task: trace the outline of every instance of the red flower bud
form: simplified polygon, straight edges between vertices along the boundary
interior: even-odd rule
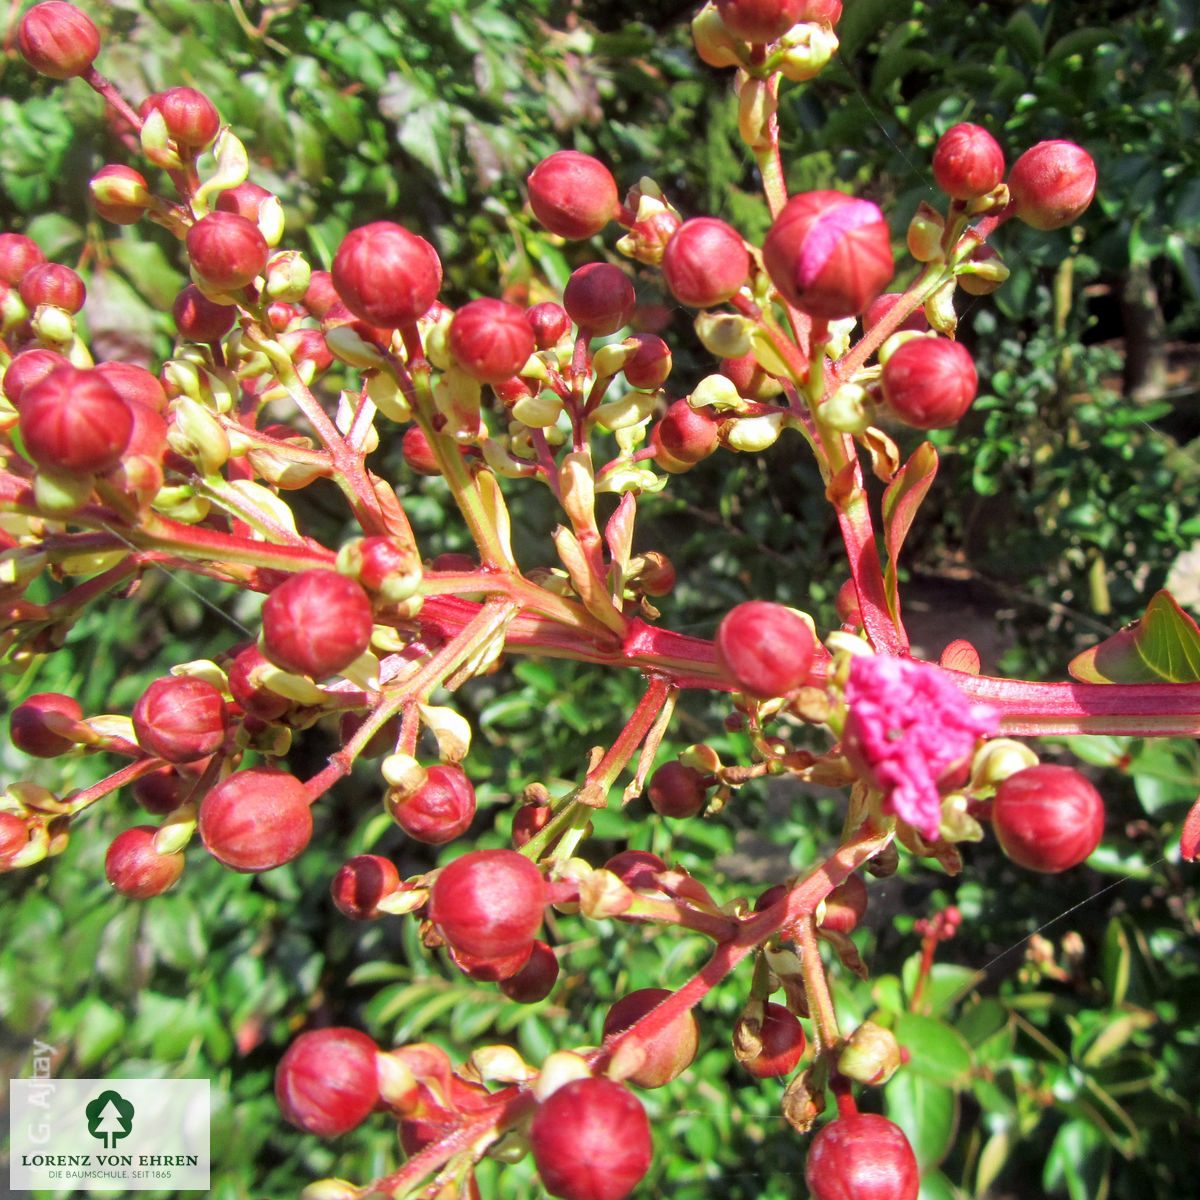
[[[736,294],[749,276],[750,258],[743,239],[731,226],[715,218],[700,217],[685,221],[667,242],[661,264],[665,280],[672,293],[681,303],[698,308],[706,308],[726,302]]]
[[[29,844],[29,828],[25,819],[12,812],[0,812],[0,869],[5,868]]]
[[[719,439],[719,423],[708,408],[696,409],[687,401],[681,399],[672,403],[656,426],[654,432],[658,444],[669,458],[684,466],[691,466],[709,456],[716,450]]]
[[[439,258],[430,244],[397,224],[379,221],[352,230],[342,241],[335,256],[331,274],[334,285],[343,302],[352,313],[376,326],[391,329],[420,317],[435,301],[442,282],[442,270]]]
[[[718,626],[715,641],[716,658],[729,679],[744,694],[759,700],[787,695],[802,686],[807,679],[815,651],[815,640],[812,630],[798,615],[782,605],[764,601],[750,601],[738,605],[727,613]]]
[[[214,211],[203,217],[189,229],[186,238],[187,251],[195,272],[211,289],[224,293],[234,292],[248,285],[264,271],[270,254],[269,246],[256,224],[237,214],[220,211]]]
[[[859,875],[853,874],[829,893],[825,900],[825,913],[820,922],[820,927],[831,931],[845,934],[856,928],[866,911],[868,904],[868,895],[865,883]]]
[[[603,336],[614,333],[629,321],[635,307],[636,299],[633,285],[626,274],[616,265],[607,263],[591,263],[576,269],[570,276],[563,295],[563,305],[573,321],[591,336]]]
[[[159,379],[146,368],[130,363],[118,361],[98,363],[95,368],[125,402],[140,404],[156,412],[163,412],[167,406],[167,396]]]
[[[523,310],[509,303],[494,298],[481,298],[470,302],[457,311],[450,322],[447,339],[449,352],[460,367],[476,380],[491,384],[500,384],[519,372],[535,349],[535,336]]]
[[[21,278],[19,290],[22,301],[31,311],[41,305],[50,305],[73,314],[82,309],[86,296],[86,287],[77,272],[61,264],[46,262],[31,267]]]
[[[649,333],[636,333],[630,336],[637,342],[637,348],[633,356],[624,365],[623,372],[629,385],[642,390],[654,390],[662,386],[670,374],[673,362],[670,347],[659,336]]]
[[[428,438],[420,426],[413,424],[407,428],[401,439],[401,453],[406,464],[416,474],[430,477],[440,475],[441,469]]]
[[[262,608],[263,649],[267,658],[285,671],[321,679],[338,673],[355,661],[369,646],[373,622],[371,603],[360,584],[332,570],[313,569],[293,575],[269,594]]]
[[[522,847],[548,823],[552,813],[552,806],[533,803],[522,804],[514,816],[511,836],[514,846],[518,848]]]
[[[599,233],[615,215],[618,207],[618,189],[611,173],[598,159],[570,149],[552,153],[534,168],[527,180],[531,207],[537,220],[551,232],[569,240],[582,240]]]
[[[242,649],[228,666],[228,676],[230,691],[234,699],[245,713],[269,722],[278,719],[291,707],[291,701],[286,697],[270,690],[261,683],[262,673],[271,666],[255,644]]]
[[[534,332],[536,348],[542,350],[551,348],[570,332],[572,323],[570,317],[561,305],[550,301],[546,301],[534,305],[526,311],[526,318]]]
[[[196,778],[183,775],[176,766],[164,766],[135,780],[131,788],[133,799],[150,815],[162,816],[172,812],[180,807]]]
[[[733,36],[755,44],[760,44],[773,41],[802,19],[807,0],[717,0],[717,7],[723,23]]]
[[[305,849],[312,835],[313,820],[304,785],[296,778],[274,767],[255,767],[235,772],[207,793],[199,806],[198,827],[203,843],[210,853],[227,867],[240,872],[258,872],[275,868],[295,858]]]
[[[626,850],[615,855],[605,863],[605,869],[613,873],[627,885],[636,890],[659,890],[655,873],[667,870],[666,863],[658,856],[646,851]]]
[[[162,854],[154,849],[155,826],[140,825],[126,830],[115,838],[109,846],[105,858],[105,877],[115,890],[126,897],[142,899],[160,895],[171,887],[181,875],[184,864],[183,853]]]
[[[687,766],[677,761],[671,761],[660,766],[650,778],[648,792],[651,807],[660,815],[673,818],[684,818],[695,816],[704,808],[707,798],[703,775],[693,767]]]
[[[333,283],[332,275],[329,271],[316,270],[311,273],[309,284],[303,299],[303,304],[312,316],[320,320],[334,304],[341,303],[340,297]]]
[[[58,368],[70,365],[68,360],[62,355],[44,348],[35,348],[20,352],[9,364],[3,376],[3,392],[7,399],[15,406],[19,407],[21,395],[28,386],[44,378]]]
[[[627,1077],[628,1082],[644,1088],[658,1088],[678,1077],[693,1061],[698,1047],[699,1027],[694,1014],[689,1008],[648,1039],[642,1039],[639,1044],[645,1056],[639,1068]],[[673,994],[669,989],[652,987],[631,992],[614,1003],[605,1016],[602,1036],[606,1039],[629,1028]]]
[[[262,203],[274,196],[269,190],[253,182],[248,180],[223,191],[218,196],[214,206],[217,211],[235,213],[257,224]],[[330,303],[338,298],[330,286]],[[329,272],[319,272],[328,281]],[[320,317],[320,312],[312,314]]]
[[[139,172],[123,164],[110,164],[101,168],[89,181],[89,196],[93,207],[101,218],[114,224],[127,225],[136,223],[147,211],[150,197],[146,180]]]
[[[74,474],[90,474],[104,471],[118,462],[129,441],[133,426],[133,418],[128,406],[99,372],[64,365],[23,389],[20,400],[20,431],[27,453],[39,466],[51,471]]]
[[[937,186],[952,199],[965,201],[988,194],[1000,184],[1004,176],[1005,163],[1002,149],[989,132],[980,126],[963,122],[955,125],[942,134],[935,148],[932,161],[932,169]]]
[[[156,109],[162,115],[169,136],[183,149],[202,150],[214,141],[220,129],[220,120],[218,112],[208,97],[194,88],[180,86],[149,96],[140,108],[144,119],[150,109]]]
[[[739,395],[752,400],[766,400],[779,391],[779,383],[764,371],[751,352],[736,358],[725,358],[721,360],[720,372],[734,383]]]
[[[747,1071],[757,1078],[772,1078],[790,1074],[800,1060],[806,1045],[804,1030],[798,1018],[785,1006],[769,1002],[764,1007],[764,1014],[757,1034],[762,1047],[755,1052],[748,1052],[744,1044],[739,1044],[739,1038],[745,1036],[742,1019],[735,1028],[734,1039],[740,1061]]]
[[[883,368],[881,380],[884,399],[891,412],[905,423],[919,429],[933,429],[951,427],[967,412],[976,395],[977,376],[971,355],[961,343],[944,338],[921,336],[903,343],[890,354]]]
[[[378,1047],[365,1033],[349,1028],[332,1027],[303,1033],[294,1041],[278,1064],[275,1077],[275,1096],[282,1114],[287,1121],[307,1132],[322,1137],[334,1137],[360,1126],[380,1099],[375,1065]]]
[[[539,869],[527,858],[513,850],[497,849],[472,852],[451,862],[439,872],[432,886],[428,906],[429,919],[453,948],[485,959],[514,954],[530,943],[541,923],[546,900],[546,886]]]
[[[475,790],[462,769],[456,766],[437,764],[427,769],[425,782],[410,794],[403,794],[400,789],[390,789],[385,799],[385,806],[398,825],[416,841],[438,845],[451,841],[469,828],[476,811]]]
[[[539,939],[534,941],[529,957],[518,972],[498,982],[499,990],[510,999],[517,1003],[528,1004],[536,1003],[550,995],[558,978],[559,968],[556,955],[547,943]]]
[[[65,753],[75,745],[72,740],[52,731],[46,724],[45,714],[52,713],[59,714],[73,721],[80,721],[83,717],[82,709],[74,698],[60,693],[38,693],[30,696],[13,710],[10,716],[10,737],[13,745],[26,754],[36,757],[53,758]]]
[[[0,233],[0,282],[15,288],[19,286],[21,279],[30,268],[47,260],[37,243],[27,236],[14,233]]]
[[[100,38],[96,26],[86,14],[70,3],[50,0],[33,6],[23,17],[18,28],[18,43],[22,55],[34,70],[51,78],[64,79],[86,75],[99,52]]]
[[[399,890],[400,881],[397,869],[391,861],[378,855],[364,854],[351,857],[339,869],[331,882],[331,894],[334,904],[342,914],[354,920],[369,920],[379,915],[378,908],[379,901]]]
[[[483,982],[500,982],[517,974],[527,963],[532,953],[534,943],[530,942],[515,953],[501,957],[482,958],[457,950],[452,946],[447,947],[451,959],[458,968],[471,978]]]
[[[805,1176],[813,1200],[916,1200],[919,1190],[919,1167],[908,1139],[898,1125],[878,1114],[859,1113],[830,1121],[814,1138],[806,1163]]]
[[[1009,176],[1008,185],[1017,216],[1028,225],[1041,230],[1053,230],[1070,224],[1088,207],[1094,195],[1097,179],[1095,163],[1086,151],[1070,141],[1051,140],[1036,144],[1018,158]]]
[[[172,763],[190,762],[214,753],[224,742],[227,728],[225,702],[219,690],[204,679],[186,676],[168,676],[153,681],[134,705],[132,719],[138,744],[149,753]]]
[[[588,1077],[569,1082],[552,1093],[537,1109],[529,1130],[535,1166],[547,1193],[562,1200],[624,1200],[645,1175],[651,1162],[653,1150],[649,1123],[642,1105],[626,1087],[605,1077]]]
[[[205,343],[217,342],[233,327],[238,311],[235,305],[222,304],[210,299],[194,285],[190,284],[179,292],[173,304],[172,313],[175,324],[181,336],[186,340]]]
[[[869,201],[857,199],[835,191],[817,191],[793,196],[772,224],[763,246],[764,265],[784,299],[812,317],[837,320],[862,313],[893,277],[893,261],[888,227],[878,207]]]
[[[1103,800],[1091,783],[1075,769],[1064,765],[1040,764],[1017,771],[998,786],[992,806],[992,821],[997,838],[1006,856],[1027,869],[1047,873],[1062,872],[1083,862],[1097,847],[1104,832],[1105,814]]]

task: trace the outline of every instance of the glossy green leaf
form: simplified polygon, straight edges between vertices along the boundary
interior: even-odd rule
[[[1075,657],[1067,667],[1071,675],[1082,682],[1131,684],[1161,682],[1183,683],[1200,681],[1200,628],[1192,618],[1182,610],[1170,594],[1164,590],[1155,594],[1142,617],[1100,644]]]
[[[959,1106],[954,1089],[934,1083],[911,1071],[900,1070],[886,1086],[884,1093],[887,1116],[901,1126],[910,1142],[923,1173],[939,1164],[952,1144],[957,1123]]]
[[[934,962],[922,991],[920,1007],[923,1012],[936,1016],[944,1014],[948,1008],[968,994],[980,981],[982,975],[977,971],[950,963]],[[905,995],[912,996],[920,970],[921,954],[915,954],[906,959],[902,972]]]
[[[896,1020],[894,1031],[901,1046],[911,1056],[905,1068],[934,1082],[959,1089],[968,1084],[974,1061],[970,1046],[958,1031],[937,1018],[903,1012]]]
[[[1044,1167],[1042,1181],[1047,1192],[1066,1191],[1071,1200],[1096,1200],[1101,1193],[1109,1152],[1104,1140],[1094,1126],[1082,1120],[1074,1120],[1062,1126],[1055,1137]]]

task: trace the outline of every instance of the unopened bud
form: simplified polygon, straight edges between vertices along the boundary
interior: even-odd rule
[[[296,251],[286,251],[275,254],[268,262],[265,277],[264,291],[271,299],[291,303],[299,303],[303,298],[311,280],[311,268],[303,255]]]
[[[777,97],[767,81],[753,77],[747,77],[738,91],[738,129],[743,141],[752,150],[765,150],[771,146],[771,129],[777,110]]]
[[[956,282],[952,279],[937,289],[924,303],[924,311],[931,328],[948,336],[953,336],[958,325],[953,300]]]
[[[705,349],[718,357],[730,359],[740,358],[750,353],[751,347],[750,336],[754,323],[747,318],[736,314],[716,312],[702,312],[696,317],[694,325],[697,335]]]
[[[828,64],[839,45],[839,39],[832,29],[822,25],[809,23],[801,23],[792,27],[780,40],[782,51],[773,61],[781,73],[790,80],[802,82],[812,79]]]
[[[746,51],[745,46],[729,32],[721,18],[713,0],[709,0],[692,20],[692,33],[698,56],[708,65],[719,68],[739,65]]]
[[[184,395],[171,402],[167,440],[170,446],[177,453],[196,464],[202,475],[212,475],[219,471],[231,455],[229,440],[223,428],[210,410]]]
[[[745,400],[738,392],[735,384],[724,374],[712,374],[702,378],[686,401],[694,408],[711,407],[719,411],[743,411],[746,406]]]
[[[1039,760],[1035,752],[1026,744],[1007,738],[995,738],[985,743],[976,754],[972,762],[969,788],[973,791],[995,787],[1005,779],[1019,771],[1037,764]]]
[[[929,262],[937,260],[942,256],[941,240],[944,232],[945,224],[942,214],[927,203],[922,202],[909,224],[907,232],[907,244],[912,257],[920,262]]]
[[[894,1032],[871,1021],[864,1021],[848,1039],[838,1058],[838,1071],[843,1075],[860,1083],[876,1086],[886,1083],[901,1065],[901,1051]]]
[[[740,452],[755,453],[765,450],[777,441],[783,427],[783,413],[770,413],[758,416],[735,418],[722,431],[722,443],[732,449]]]

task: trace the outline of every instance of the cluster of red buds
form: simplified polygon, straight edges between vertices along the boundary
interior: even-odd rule
[[[985,128],[960,123],[940,136],[931,164],[946,210],[923,204],[907,228],[916,277],[898,292],[889,223],[873,201],[832,190],[786,194],[776,109],[780,80],[812,79],[836,49],[839,0],[713,0],[694,19],[696,48],[707,63],[736,68],[740,131],[758,161],[773,222],[760,247],[720,219],[682,214],[649,178],[622,193],[606,165],[572,149],[550,155],[526,179],[531,212],[552,236],[580,242],[622,227],[616,247],[635,267],[604,257],[573,270],[560,297],[524,307],[487,296],[448,306],[439,255],[426,239],[386,219],[350,230],[323,271],[286,248],[280,201],[249,178],[249,156],[205,95],[180,86],[131,105],[94,69],[101,37],[73,4],[38,3],[21,19],[17,41],[30,67],[54,79],[83,78],[137,131],[143,170],[112,162],[90,180],[92,205],[106,222],[154,221],[176,234],[192,280],[175,301],[176,353],[158,366],[93,360],[75,322],[87,299],[83,279],[19,233],[0,234],[2,647],[13,666],[57,649],[80,612],[153,568],[196,572],[262,596],[260,631],[154,680],[127,716],[85,714],[70,696],[33,694],[11,713],[12,742],[31,756],[112,755],[124,763],[98,784],[64,796],[16,782],[0,798],[0,868],[29,866],[63,849],[76,814],[125,789],[148,815],[109,846],[105,874],[119,893],[142,900],[176,885],[195,844],[233,871],[267,872],[302,855],[314,834],[313,809],[359,758],[379,757],[381,805],[409,839],[437,847],[479,828],[467,719],[441,698],[515,654],[555,656],[643,674],[646,692],[617,735],[565,795],[535,785],[512,817],[512,848],[466,850],[407,880],[380,854],[350,856],[330,883],[335,906],[351,920],[419,920],[422,940],[466,975],[528,1005],[553,994],[562,954],[542,938],[546,908],[689,931],[715,943],[713,962],[684,989],[637,988],[611,1006],[599,1047],[557,1052],[534,1068],[508,1047],[484,1047],[458,1067],[430,1044],[382,1050],[362,1032],[334,1027],[301,1033],[279,1064],[275,1089],[284,1117],[315,1136],[336,1137],[382,1111],[396,1122],[408,1162],[365,1190],[394,1196],[473,1195],[478,1154],[530,1153],[547,1191],[564,1200],[621,1200],[651,1169],[651,1128],[634,1088],[661,1087],[689,1067],[699,1042],[694,1006],[746,956],[762,964],[730,1042],[754,1078],[794,1077],[784,1108],[798,1130],[813,1127],[831,1087],[840,1112],[814,1137],[805,1176],[817,1200],[912,1200],[920,1185],[913,1150],[895,1123],[854,1109],[850,1086],[882,1083],[902,1058],[887,1030],[840,1034],[816,940],[857,964],[852,934],[868,905],[859,867],[894,871],[897,844],[954,872],[989,820],[1006,855],[1034,871],[1066,871],[1094,851],[1105,827],[1100,795],[1074,767],[1042,764],[1015,736],[1070,729],[1200,733],[1195,686],[1038,685],[982,677],[974,648],[954,642],[938,664],[913,659],[901,616],[895,561],[938,462],[929,442],[903,456],[892,433],[953,427],[977,395],[976,366],[956,335],[955,291],[990,292],[1008,273],[988,240],[1012,217],[1044,231],[1073,223],[1093,196],[1097,174],[1087,151],[1065,140],[1037,144],[1011,166]],[[676,572],[662,551],[634,551],[638,499],[721,450],[757,454],[786,434],[802,437],[817,458],[851,567],[838,604],[844,626],[823,639],[812,617],[775,600],[751,599],[727,612],[710,639],[676,633],[659,621]],[[851,789],[845,836],[832,857],[747,905],[718,905],[701,881],[642,850],[591,867],[579,850],[624,771],[626,801],[646,790],[653,812],[678,821],[718,813],[747,782],[771,774]],[[399,445],[409,470],[444,479],[478,555],[422,555],[401,494],[367,462],[385,439]],[[701,743],[652,769],[679,693],[688,688],[728,694],[752,751],[730,764]],[[630,333],[640,268],[657,269],[718,365],[700,380],[676,381],[670,346],[653,332]],[[542,487],[560,513],[549,566],[523,571],[514,556],[505,487]],[[299,529],[286,495],[320,479],[339,489],[359,535],[330,548]],[[302,780],[285,767],[293,739],[320,720],[337,729],[342,745],[318,774]],[[883,484],[883,563],[860,453]],[[364,1190],[327,1180],[312,1195],[358,1197]],[[45,604],[27,595],[38,578],[54,583]]]

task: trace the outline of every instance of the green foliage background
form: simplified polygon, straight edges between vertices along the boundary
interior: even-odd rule
[[[817,84],[784,89],[789,184],[855,188],[885,203],[899,236],[920,199],[935,201],[927,163],[938,133],[963,118],[989,126],[1012,157],[1041,138],[1072,137],[1096,155],[1102,188],[1078,239],[1005,228],[997,242],[1014,275],[996,296],[963,307],[962,328],[986,385],[969,421],[938,438],[944,465],[911,560],[913,594],[932,602],[945,639],[1001,622],[993,668],[1057,678],[1082,644],[1134,617],[1196,534],[1196,399],[1191,380],[1143,372],[1124,382],[1118,316],[1146,351],[1193,341],[1200,289],[1195,4],[923,3],[918,0],[847,0],[840,56]],[[562,6],[548,0],[243,4],[116,0],[84,3],[106,32],[101,68],[133,99],[182,82],[205,90],[251,149],[253,176],[286,202],[290,240],[324,267],[348,227],[387,214],[432,239],[447,266],[449,302],[504,287],[512,298],[541,299],[602,246],[564,247],[535,229],[523,210],[522,181],[536,160],[564,144],[598,154],[625,185],[650,173],[684,212],[721,215],[755,238],[767,227],[750,160],[738,146],[727,78],[695,62],[682,9],[667,4]],[[1200,1169],[1197,902],[1192,869],[1177,862],[1178,823],[1200,780],[1195,744],[1077,738],[1043,751],[1087,761],[1109,798],[1108,836],[1086,869],[1032,881],[985,844],[967,848],[968,871],[952,880],[915,865],[872,885],[872,913],[855,941],[874,974],[866,984],[843,972],[837,999],[848,1021],[871,1014],[895,1026],[913,1061],[877,1102],[909,1129],[924,1168],[923,1197],[1174,1197],[1189,1194]],[[343,858],[367,850],[393,856],[404,876],[433,866],[435,852],[409,844],[379,811],[379,783],[364,767],[322,806],[313,849],[298,862],[256,878],[229,874],[198,852],[173,893],[143,905],[107,893],[102,870],[106,842],[141,815],[124,797],[85,820],[60,858],[0,882],[0,1055],[10,1077],[27,1073],[33,1036],[54,1045],[56,1074],[208,1076],[214,1083],[214,1198],[287,1197],[324,1174],[366,1181],[397,1163],[395,1139],[382,1119],[327,1145],[283,1125],[270,1093],[273,1067],[288,1040],[308,1024],[356,1024],[386,1044],[433,1039],[460,1059],[477,1042],[510,1040],[534,1063],[556,1046],[595,1043],[608,1002],[635,986],[679,986],[704,960],[700,940],[553,916],[565,973],[550,1000],[522,1009],[420,950],[411,920],[352,926],[333,911],[327,883]],[[156,362],[171,351],[169,302],[185,277],[169,237],[100,224],[83,205],[85,179],[105,161],[132,161],[86,87],[35,80],[10,50],[0,66],[0,221],[87,272],[89,334],[100,355]],[[757,458],[717,456],[644,506],[643,549],[668,548],[682,580],[663,613],[671,627],[709,634],[722,611],[751,595],[799,605],[833,627],[832,598],[845,575],[815,473],[790,441]],[[780,1083],[749,1080],[727,1045],[748,982],[740,971],[701,1007],[702,1052],[680,1081],[645,1096],[659,1152],[638,1197],[782,1199],[801,1195],[805,1143],[779,1118]],[[481,795],[478,844],[503,844],[521,789],[536,781],[558,791],[579,779],[590,746],[615,734],[638,681],[559,662],[518,661],[457,697],[477,732],[470,768]],[[5,685],[10,705],[33,691],[67,690],[90,712],[125,712],[155,674],[237,640],[254,607],[207,586],[162,577],[71,631],[67,650]],[[783,783],[746,787],[718,817],[670,825],[641,803],[597,817],[593,861],[629,844],[694,870],[722,900],[755,894],[820,859],[838,837],[839,798]],[[919,943],[913,921],[951,900],[964,911],[962,935],[941,948],[928,1014],[907,1013]],[[394,449],[389,460],[429,553],[467,547],[439,485],[408,478]],[[676,724],[678,744],[706,739],[730,759],[746,753],[746,741],[721,729],[722,707],[687,696]],[[95,778],[90,760],[32,764],[5,746],[4,774],[67,789]],[[506,1200],[540,1195],[529,1165],[482,1166],[482,1194]],[[513,501],[527,566],[546,560],[541,496]],[[677,311],[677,392],[707,369]],[[303,774],[333,747],[332,732],[317,730],[293,765]],[[342,537],[339,514],[314,508],[303,519],[328,538]],[[637,280],[643,303],[665,302],[650,275]]]

